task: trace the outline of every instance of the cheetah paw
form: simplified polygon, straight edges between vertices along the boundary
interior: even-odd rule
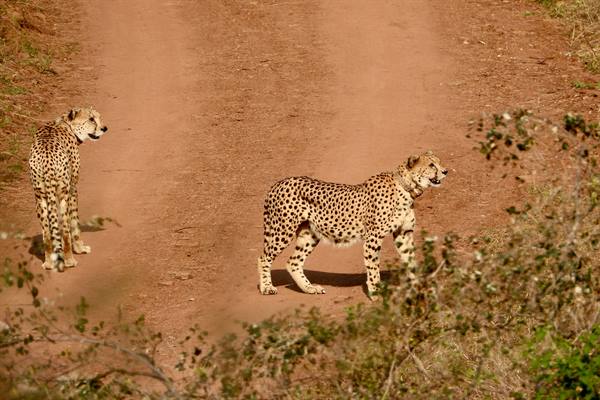
[[[379,290],[375,289],[371,290],[368,290],[368,297],[372,302],[376,302],[380,300],[381,299]]]
[[[78,265],[77,261],[73,258],[71,259],[65,260],[64,265],[65,267],[70,268],[76,267]]]
[[[278,291],[275,287],[271,285],[268,285],[260,289],[261,294],[266,295],[274,295],[278,293]]]
[[[76,254],[89,254],[91,251],[91,247],[88,245],[84,245],[83,242],[75,242],[73,246],[73,252]]]
[[[45,261],[44,263],[43,261],[42,267],[46,270],[50,270],[54,269],[53,263],[49,261]]]
[[[304,289],[304,292],[310,294],[326,294],[325,289],[320,286],[316,285],[310,285]]]
[[[371,301],[373,302],[377,302],[381,300],[381,298],[378,294],[374,293],[370,293],[368,296]]]

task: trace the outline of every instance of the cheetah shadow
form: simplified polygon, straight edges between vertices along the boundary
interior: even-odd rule
[[[45,257],[44,247],[43,242],[43,237],[41,233],[30,238],[30,245],[28,251],[28,253],[43,262]],[[81,232],[95,232],[105,230],[105,228],[98,227],[82,226],[81,228]]]
[[[304,272],[310,282],[314,284],[338,287],[349,287],[362,286],[366,294],[366,273],[338,273],[309,270],[304,269]],[[281,269],[277,270],[272,270],[272,279],[274,286],[284,286],[291,290],[302,293],[300,289],[294,282],[287,270]],[[391,276],[390,271],[381,271],[381,279],[384,281],[388,280]]]

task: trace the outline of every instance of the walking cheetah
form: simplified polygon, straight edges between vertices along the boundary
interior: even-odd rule
[[[364,260],[367,272],[367,287],[369,296],[373,296],[380,281],[379,264],[379,255],[383,238],[391,233],[402,262],[408,264],[410,268],[415,268],[413,233],[415,222],[413,202],[426,188],[439,186],[448,172],[430,150],[420,156],[410,156],[407,162],[397,167],[394,171],[381,173],[357,185],[350,185],[324,182],[307,177],[290,177],[276,183],[266,196],[264,214],[264,250],[258,261],[259,289],[262,294],[277,294],[271,279],[271,266],[275,258],[285,249],[292,239],[296,236],[296,249],[285,266],[301,290],[310,294],[321,294],[326,292],[322,287],[310,283],[303,271],[304,261],[321,240],[340,246],[348,246],[359,240],[364,240]]]
[[[86,140],[98,140],[108,129],[102,122],[99,112],[91,108],[75,108],[53,121],[39,128],[35,134],[29,159],[30,174],[37,205],[37,215],[42,227],[45,256],[43,268],[63,271],[65,267],[74,267],[77,263],[72,254],[90,253],[90,246],[84,245],[80,238],[77,185],[79,176],[80,159],[78,146]]]

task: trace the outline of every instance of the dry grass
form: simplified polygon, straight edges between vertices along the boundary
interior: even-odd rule
[[[70,45],[57,33],[61,22],[68,16],[64,14],[71,12],[60,0],[0,0],[0,185],[0,189],[21,175],[25,168],[24,160],[29,146],[31,133],[39,123],[36,117],[44,110],[50,100],[48,87],[53,87],[59,79],[60,65],[74,49],[74,45]]]
[[[571,45],[590,71],[596,73],[600,73],[600,1],[596,0],[568,0],[564,1],[546,0],[540,0],[541,3],[547,6],[550,10],[552,15],[563,19],[569,28]]]

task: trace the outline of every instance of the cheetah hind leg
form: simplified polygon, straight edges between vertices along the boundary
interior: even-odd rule
[[[45,253],[44,260],[42,267],[47,270],[56,270],[63,273],[65,265],[64,260],[60,246],[54,249],[53,248],[55,244],[60,243],[60,237],[57,242],[56,237],[53,238],[53,233],[50,224],[50,218],[52,203],[44,198],[43,193],[36,192],[37,204],[37,209],[38,215],[42,229],[44,252]],[[56,231],[54,237],[58,236]]]
[[[277,288],[272,284],[271,271],[272,264],[275,259],[287,246],[292,239],[294,230],[293,226],[288,226],[284,229],[272,229],[270,220],[266,218],[265,223],[264,248],[263,253],[258,260],[259,288],[260,293],[264,295],[274,295],[278,293]]]
[[[69,194],[68,187],[63,190],[61,194],[61,198],[59,202],[59,216],[61,220],[62,230],[62,238],[64,257],[64,266],[70,268],[77,267],[77,262],[74,257],[73,252],[73,243],[70,228],[70,216],[68,210],[68,192]]]
[[[312,294],[325,294],[325,290],[320,286],[311,284],[310,282],[304,273],[303,268],[305,260],[308,256],[319,243],[318,237],[312,232],[307,224],[303,224],[298,230],[297,236],[296,247],[294,252],[286,264],[286,268],[299,288],[305,293]]]
[[[272,284],[271,275],[271,266],[274,259],[275,258],[265,252],[258,260],[259,286],[259,290],[261,294],[266,295],[274,295],[278,292],[276,287]]]
[[[51,270],[54,269],[52,258],[54,255],[52,251],[52,241],[49,224],[48,215],[48,205],[46,201],[39,192],[36,192],[37,204],[37,212],[41,227],[42,227],[42,233],[44,253],[44,262],[42,263],[42,267],[47,270]]]

